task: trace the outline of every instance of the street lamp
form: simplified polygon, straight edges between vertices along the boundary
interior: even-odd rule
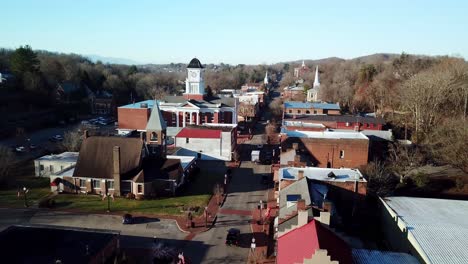
[[[27,199],[27,194],[29,191],[30,190],[25,187],[23,187],[24,202],[24,206],[27,207],[29,207]]]
[[[261,223],[263,223],[262,218],[263,203],[265,203],[261,200],[260,199],[258,207],[260,215],[259,216],[260,218],[258,222]]]

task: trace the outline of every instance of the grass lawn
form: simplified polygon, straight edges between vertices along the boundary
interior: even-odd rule
[[[183,215],[183,207],[194,207],[198,206],[202,208],[207,204],[210,198],[210,195],[192,195],[190,196],[172,197],[168,198],[141,200],[135,200],[123,198],[116,198],[110,201],[110,207],[112,212],[131,213],[154,214],[163,215]],[[61,209],[75,209],[87,212],[106,212],[108,203],[107,200],[102,200],[101,196],[93,195],[61,194],[55,197],[56,204],[56,208]],[[201,208],[198,213],[202,213]]]
[[[22,189],[23,186],[29,189],[29,191],[27,194],[28,204],[30,205],[34,204],[38,200],[43,197],[50,193],[50,185],[49,178],[35,178],[29,177],[27,178],[23,178],[16,180],[15,184],[6,189],[0,189],[0,207],[24,207],[24,196],[18,197],[18,188]]]
[[[190,207],[198,207],[202,208],[194,215],[199,215],[203,213],[203,209],[208,203],[213,193],[214,184],[223,182],[226,169],[223,162],[200,162],[199,164],[201,171],[195,179],[178,192],[177,197],[172,197],[156,199],[140,200],[134,200],[122,198],[115,198],[115,200],[110,202],[111,212],[152,214],[163,215],[184,215],[183,209]],[[61,209],[74,209],[87,212],[105,212],[107,209],[107,200],[102,200],[100,196],[92,195],[60,194],[55,198],[56,204],[56,208]]]

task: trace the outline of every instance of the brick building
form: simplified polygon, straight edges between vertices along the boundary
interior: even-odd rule
[[[299,67],[294,68],[294,77],[299,78],[300,78],[309,73],[310,72],[310,68],[307,66],[306,66],[304,61],[302,61],[302,65]]]
[[[168,127],[184,127],[188,125],[200,125],[208,123],[221,124],[237,124],[237,113],[239,102],[237,98],[209,96],[205,94],[204,69],[199,60],[194,57],[187,67],[186,92],[181,96],[168,96],[157,102],[165,122]],[[155,105],[155,101],[151,100],[147,100],[122,106],[118,108],[118,129],[119,133],[124,134],[134,130],[140,131],[144,131],[152,110]]]
[[[358,168],[362,166],[367,165],[368,161],[369,145],[369,138],[360,132],[340,132],[324,131],[320,132],[314,131],[290,131],[282,129],[281,138],[281,143],[282,151],[286,151],[292,148],[294,143],[297,143],[298,149],[308,155],[309,163],[315,166],[325,168]]]
[[[292,116],[294,118],[299,116],[320,115],[341,115],[340,110],[341,110],[339,104],[323,103],[301,102],[292,101],[288,101],[284,103],[284,115]]]

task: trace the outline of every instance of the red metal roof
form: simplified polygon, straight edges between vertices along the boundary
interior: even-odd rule
[[[295,229],[283,235],[278,238],[278,247],[277,264],[286,264],[303,263],[304,259],[310,259],[318,249],[326,249],[328,254],[331,258],[331,260],[337,260],[341,264],[345,264],[352,263],[352,259],[351,250],[347,244],[332,232],[324,227],[313,219],[311,222],[301,227]]]
[[[176,137],[193,138],[221,138],[221,130],[206,129],[188,128],[183,128],[176,136]]]

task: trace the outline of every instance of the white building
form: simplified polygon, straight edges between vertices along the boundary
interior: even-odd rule
[[[311,102],[314,101],[321,101],[319,96],[320,88],[320,84],[318,70],[318,65],[316,68],[314,81],[313,86],[313,88],[309,89],[307,92],[307,101]]]
[[[180,130],[180,131],[175,137],[175,147],[180,149],[174,154],[178,155],[189,156],[194,156],[201,159],[212,160],[223,160],[228,161],[232,160],[232,153],[235,149],[237,145],[235,131],[236,131],[235,126],[223,125],[206,125],[208,126],[186,127]]]
[[[411,197],[388,197],[384,198],[380,198],[382,205],[382,230],[392,250],[403,252],[409,252],[418,258],[421,263],[446,264],[457,264],[468,263],[468,252],[467,248],[468,242],[468,201]]]
[[[78,152],[65,152],[55,155],[56,154],[47,155],[34,160],[35,170],[35,176],[39,177],[42,176],[48,176],[51,174],[56,173],[63,170],[74,166],[78,159]]]

